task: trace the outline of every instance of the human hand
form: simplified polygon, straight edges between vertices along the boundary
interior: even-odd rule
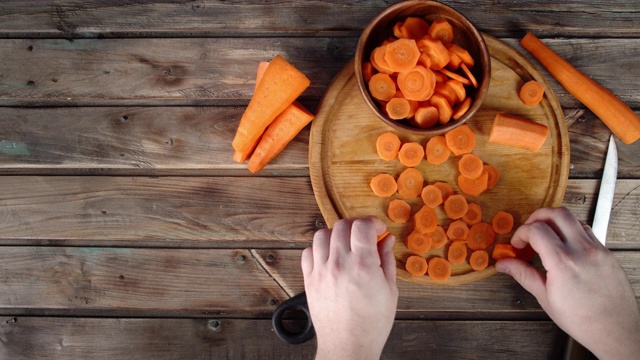
[[[542,307],[556,324],[567,333],[601,359],[636,359],[640,351],[640,313],[635,295],[624,272],[611,252],[596,239],[590,227],[582,225],[576,217],[568,210],[563,208],[555,209],[546,208],[537,210],[514,234],[510,244],[517,248],[523,248],[529,243],[539,255],[547,274],[545,274],[524,261],[517,259],[503,259],[496,263],[496,270],[509,274],[527,290],[534,295]]]
[[[394,237],[390,235],[378,243],[376,238],[386,230],[386,226],[378,218],[368,217],[363,219],[351,220],[339,220],[331,230],[325,229],[316,232],[312,247],[303,250],[301,262],[308,304],[318,341],[317,359],[370,359],[379,358],[391,330],[396,311],[398,294],[396,283],[396,263],[393,251]]]

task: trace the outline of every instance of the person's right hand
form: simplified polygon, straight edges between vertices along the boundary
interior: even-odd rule
[[[635,295],[624,272],[611,252],[597,240],[590,227],[582,225],[578,219],[568,210],[563,208],[546,208],[538,210],[515,232],[511,242],[514,247],[523,248],[529,243],[539,255],[547,274],[520,259],[503,259],[496,263],[496,270],[509,274],[527,290],[534,295],[542,307],[558,326],[601,359],[637,359],[640,353],[640,313]]]

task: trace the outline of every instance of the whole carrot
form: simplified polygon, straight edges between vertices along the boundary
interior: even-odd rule
[[[640,138],[640,118],[625,104],[616,96],[567,62],[544,44],[532,33],[528,33],[520,42],[522,46],[532,54],[565,89],[587,107],[607,125],[614,134],[627,144],[631,144]]]

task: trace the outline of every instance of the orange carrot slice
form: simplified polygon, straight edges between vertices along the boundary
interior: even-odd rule
[[[516,249],[510,244],[495,244],[492,254],[492,258],[497,261],[498,260],[506,258],[515,258],[517,255]]]
[[[467,253],[467,245],[463,242],[454,242],[449,246],[447,258],[451,264],[460,264],[466,261]]]
[[[484,250],[476,250],[478,251],[473,251],[470,257],[469,262],[470,265],[473,270],[479,271],[485,269],[489,264],[489,258],[488,253]]]
[[[518,96],[523,104],[531,106],[537,105],[542,99],[544,95],[544,89],[541,84],[534,80],[531,80],[522,85],[518,93]]]
[[[454,34],[452,25],[445,19],[438,19],[433,21],[428,31],[428,35],[435,39],[440,40],[444,44],[449,44],[453,42],[454,38]]]
[[[432,279],[438,281],[445,281],[451,277],[451,264],[446,260],[442,258],[438,257],[434,257],[429,260],[428,265],[428,276]]]
[[[443,202],[445,202],[450,196],[454,194],[454,190],[452,186],[448,183],[444,182],[435,182],[433,185],[437,187],[441,190],[442,194]]]
[[[409,71],[416,66],[420,56],[420,52],[414,39],[398,39],[392,43],[388,44],[385,51],[385,59],[389,65],[390,68],[395,72],[404,72]]]
[[[445,231],[442,227],[438,225],[432,232],[428,232],[432,240],[432,245],[431,243],[432,248],[439,248],[446,244],[449,239],[448,238]]]
[[[402,197],[407,198],[414,198],[420,196],[423,188],[424,179],[422,173],[415,168],[407,168],[400,174],[397,180],[397,191]]]
[[[421,197],[425,205],[429,207],[434,208],[438,206],[443,203],[442,197],[442,193],[439,188],[434,185],[428,185],[423,188],[421,193]]]
[[[421,53],[425,54],[429,57],[431,61],[431,65],[430,69],[435,70],[439,70],[444,68],[450,60],[448,51],[442,42],[436,39],[429,37],[425,37],[418,41],[417,40],[417,45]]]
[[[460,195],[452,195],[447,198],[444,204],[444,209],[447,216],[451,219],[456,220],[461,218],[467,212],[468,208],[468,204],[464,196]]]
[[[466,97],[468,98],[465,99],[454,108],[453,111],[452,117],[454,120],[458,120],[468,111],[470,107],[472,102],[471,98]]]
[[[390,119],[397,120],[403,119],[409,117],[411,109],[411,105],[408,99],[404,98],[395,97],[388,101],[385,107],[387,113]]]
[[[492,226],[494,230],[497,234],[506,234],[510,232],[513,228],[514,224],[514,220],[513,216],[509,213],[502,211],[498,211],[494,216],[492,220]]]
[[[452,241],[465,241],[468,234],[469,230],[467,223],[461,220],[454,220],[449,226],[447,230],[447,234],[448,238]]]
[[[475,77],[465,64],[464,63],[460,65],[460,66],[467,77],[470,81],[472,85],[476,88],[478,87],[478,83]]]
[[[399,138],[396,134],[389,132],[385,132],[378,136],[376,143],[376,147],[377,153],[382,160],[390,161],[396,158],[400,148],[401,142]]]
[[[387,214],[390,220],[396,223],[406,223],[410,219],[411,213],[411,206],[405,201],[401,199],[394,199],[389,202]]]
[[[389,197],[394,194],[397,190],[397,184],[395,180],[391,175],[382,173],[384,174],[379,174],[373,177],[370,182],[370,186],[375,195],[382,197]]]
[[[442,164],[448,160],[450,156],[451,152],[447,145],[445,137],[439,135],[431,138],[427,143],[425,147],[425,152],[426,160],[430,163],[436,165]]]
[[[495,186],[499,179],[499,174],[498,170],[494,167],[490,165],[485,164],[484,166],[484,170],[487,171],[488,175],[487,189],[489,190],[493,188]]]
[[[399,151],[398,156],[400,163],[408,167],[414,167],[419,165],[421,161],[424,156],[424,148],[419,144],[415,142],[407,142],[402,145]]]
[[[483,250],[492,245],[495,241],[495,233],[491,225],[485,222],[479,222],[479,223],[472,225],[467,236],[467,244],[470,249],[475,250]]]
[[[428,234],[436,229],[438,225],[438,219],[437,214],[434,209],[427,206],[423,206],[414,216],[414,226],[415,230],[423,234]]]
[[[434,92],[436,81],[434,73],[430,70],[421,65],[417,65],[405,72],[399,72],[397,79],[398,86],[407,100],[422,101],[429,99]]]
[[[382,73],[378,73],[372,76],[368,84],[369,90],[372,96],[376,99],[384,101],[388,101],[395,97],[396,91],[396,85],[393,79],[387,74]]]
[[[467,224],[472,225],[476,224],[482,220],[482,211],[480,206],[476,203],[468,203],[468,210],[462,218]]]
[[[457,156],[472,152],[476,145],[476,137],[474,132],[467,124],[463,124],[451,130],[445,134],[445,137],[447,145],[454,155]]]
[[[436,107],[429,106],[424,107],[419,107],[416,111],[414,115],[414,121],[419,127],[424,128],[429,128],[434,126],[438,121],[439,117],[439,113]]]
[[[464,154],[460,159],[458,165],[459,170],[462,175],[468,178],[472,179],[476,179],[481,176],[484,170],[484,165],[482,160],[477,156],[473,154]]]
[[[409,250],[419,254],[426,253],[428,252],[431,246],[431,237],[427,234],[423,234],[415,230],[407,236],[405,240],[405,244]]]
[[[461,174],[458,178],[458,187],[464,194],[475,197],[480,196],[483,192],[487,190],[488,186],[488,172],[483,170],[481,176],[476,179],[471,179]]]
[[[425,259],[417,255],[413,255],[408,257],[405,265],[405,269],[413,276],[422,276],[426,274],[428,270],[428,264]]]

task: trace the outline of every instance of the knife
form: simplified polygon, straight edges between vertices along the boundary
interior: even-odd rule
[[[618,159],[617,150],[613,135],[610,138],[605,163],[604,169],[594,216],[594,220],[592,224],[592,230],[597,239],[605,246],[608,226],[614,197],[618,166]],[[595,359],[595,357],[586,349],[571,337],[569,337],[565,350],[564,356],[564,360],[585,359]]]

